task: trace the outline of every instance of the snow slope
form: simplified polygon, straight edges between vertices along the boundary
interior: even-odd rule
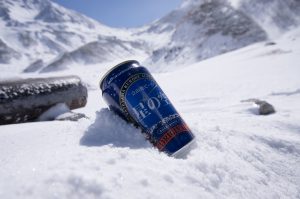
[[[108,66],[96,65],[88,70],[78,67],[58,74],[79,74],[89,89],[88,106],[77,111],[86,114],[89,118],[74,122],[63,121],[30,123],[17,125],[0,126],[0,198],[75,198],[161,198],[188,198],[192,199],[207,198],[300,198],[300,104],[300,70],[299,66],[300,46],[300,30],[296,30],[275,41],[277,45],[267,45],[260,43],[170,72],[153,74],[158,82],[196,135],[197,146],[186,159],[175,159],[158,152],[145,141],[139,131],[107,110],[98,87],[98,82]],[[257,98],[266,100],[273,104],[277,112],[268,116],[259,116],[255,114],[255,107],[250,103],[240,102],[251,98]],[[25,77],[29,75],[20,74],[16,77]],[[59,73],[49,73],[54,76]]]

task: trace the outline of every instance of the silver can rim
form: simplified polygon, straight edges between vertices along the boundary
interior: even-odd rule
[[[127,63],[131,62],[139,64],[139,62],[135,60],[126,60],[128,61],[124,61],[114,66],[105,73],[102,77],[99,84],[100,86],[101,91],[102,89],[102,87],[103,83],[107,76],[109,76],[114,70],[123,65]]]

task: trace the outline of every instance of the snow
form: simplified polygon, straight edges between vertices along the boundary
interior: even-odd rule
[[[178,64],[160,69],[164,73],[153,73],[155,78],[192,130],[196,136],[197,147],[184,159],[176,159],[159,152],[146,141],[138,129],[122,120],[107,109],[107,105],[102,99],[98,84],[101,77],[113,63],[86,67],[73,67],[67,71],[48,74],[53,75],[78,74],[89,88],[88,106],[74,111],[86,114],[88,118],[83,118],[77,122],[63,121],[40,122],[0,126],[0,198],[113,198],[161,198],[165,199],[172,198],[300,198],[300,105],[300,77],[299,59],[300,53],[300,28],[275,41],[276,45],[270,46],[260,43],[197,63],[183,67]],[[264,99],[273,105],[277,112],[268,116],[253,115],[253,104],[241,101],[252,98]],[[13,69],[9,75],[8,69],[5,74],[15,77],[41,76],[39,74],[16,74]]]
[[[66,113],[70,111],[69,107],[64,103],[60,103],[50,108],[41,115],[39,116],[38,120],[41,121],[53,120],[54,119],[58,116]]]
[[[15,5],[17,6],[12,6],[10,10],[10,17],[14,20],[20,21],[21,22],[25,22],[30,20],[37,14],[38,14],[36,10],[29,9],[25,9],[20,5]]]
[[[140,148],[145,148],[150,147],[150,143],[149,143],[140,135],[140,131],[132,125],[127,124],[126,122],[116,115],[107,109],[104,108],[97,112],[96,113],[96,118],[93,124],[89,127],[80,141],[80,144],[88,146],[101,146],[111,144],[117,147],[121,147]]]

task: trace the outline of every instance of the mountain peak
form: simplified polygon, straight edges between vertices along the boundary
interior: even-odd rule
[[[151,24],[138,29],[116,29],[105,26],[77,12],[63,7],[49,0],[0,0],[0,50],[5,51],[5,56],[0,57],[0,62],[17,65],[13,61],[27,65],[34,63],[38,60],[42,60],[36,68],[47,67],[52,72],[52,68],[65,69],[69,63],[82,65],[87,64],[95,64],[109,60],[123,59],[132,56],[143,57],[140,59],[146,59],[145,65],[155,66],[160,65],[161,67],[177,65],[183,65],[196,62],[265,40],[277,30],[280,34],[300,24],[300,0],[288,0],[284,2],[277,0],[183,0],[182,5],[165,16]]]
[[[265,31],[253,21],[253,20],[243,13],[235,9],[226,2],[218,0],[204,0],[200,1],[192,0],[185,0],[181,8],[171,13],[167,16],[153,24],[149,27],[148,31],[158,30],[158,27],[168,27],[168,29],[161,29],[160,33],[170,33],[170,38],[166,44],[160,48],[154,50],[152,56],[148,59],[147,64],[152,65],[168,65],[176,63],[185,64],[191,63],[212,57],[224,53],[243,47],[256,42],[262,41],[267,39]],[[173,18],[177,19],[174,24]]]
[[[263,0],[265,1],[257,0],[228,0],[231,5],[236,9],[240,10],[241,12],[245,13],[255,21],[262,27],[266,30],[269,36],[273,38],[279,36],[283,33],[288,31],[300,25],[300,0]]]
[[[0,0],[0,26],[1,30],[0,37],[4,47],[4,43],[8,52],[16,52],[21,55],[22,63],[30,63],[40,59],[51,59],[67,51],[70,51],[92,41],[97,40],[99,35],[111,35],[112,29],[103,25],[98,22],[79,13],[65,8],[49,0]],[[5,56],[6,60],[0,60],[3,63],[9,63],[9,60],[14,60],[16,56],[12,56],[11,59],[6,59],[10,56]],[[6,53],[8,55],[12,55],[12,53]]]

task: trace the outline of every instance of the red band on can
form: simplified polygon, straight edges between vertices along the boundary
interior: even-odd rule
[[[160,151],[175,137],[180,133],[189,132],[190,130],[185,123],[181,125],[177,125],[170,129],[166,132],[164,134],[159,140],[156,144],[156,146]]]

